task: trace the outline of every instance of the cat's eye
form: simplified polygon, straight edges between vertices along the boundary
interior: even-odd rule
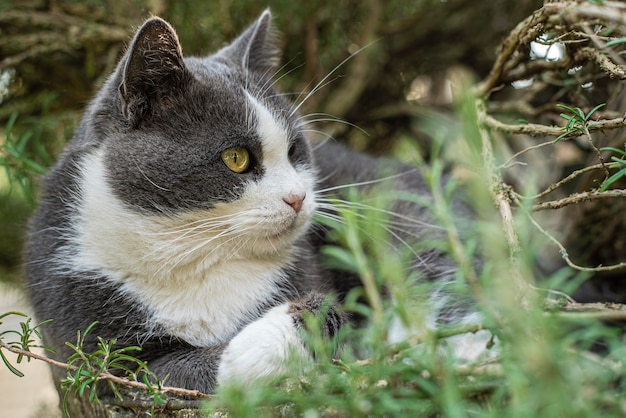
[[[248,150],[242,147],[234,147],[224,150],[221,154],[221,158],[227,167],[232,171],[236,173],[242,173],[247,170],[250,164],[250,156]]]

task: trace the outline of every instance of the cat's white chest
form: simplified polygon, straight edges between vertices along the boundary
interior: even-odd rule
[[[217,265],[206,271],[199,270],[193,275],[187,275],[183,272],[173,272],[176,278],[170,282],[150,283],[137,278],[123,280],[124,289],[136,295],[152,311],[151,319],[166,330],[168,334],[178,337],[195,346],[208,346],[228,340],[245,324],[260,314],[259,309],[274,298],[280,298],[279,284],[282,280],[282,273],[279,268],[271,263],[241,260],[228,262],[223,265]]]

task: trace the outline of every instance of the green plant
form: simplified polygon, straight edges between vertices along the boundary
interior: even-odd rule
[[[622,150],[612,147],[604,147],[599,150],[604,151],[610,151],[616,153],[621,157],[613,156],[612,155],[611,160],[615,163],[609,166],[613,169],[618,169],[618,171],[608,178],[604,182],[598,191],[604,191],[608,190],[610,186],[626,175],[626,152]]]
[[[17,135],[13,131],[18,117],[17,113],[13,113],[10,117],[5,128],[5,140],[0,143],[0,167],[3,167],[8,183],[11,187],[18,185],[24,195],[28,197],[30,200],[34,200],[34,195],[33,174],[42,174],[46,172],[46,169],[30,157],[26,151],[28,146],[34,135],[34,131],[30,130]]]
[[[97,393],[98,383],[102,381],[104,376],[110,376],[114,373],[123,376],[128,382],[143,382],[145,391],[153,400],[155,406],[165,403],[165,396],[162,390],[164,381],[160,379],[152,372],[148,368],[145,362],[131,355],[130,353],[142,351],[140,347],[136,346],[123,347],[114,349],[117,340],[106,340],[97,336],[98,343],[96,350],[90,353],[84,351],[85,340],[92,329],[97,323],[93,323],[82,333],[78,331],[76,344],[66,343],[74,352],[68,359],[67,365],[68,373],[66,378],[60,383],[65,392],[64,402],[67,406],[67,396],[72,392],[81,397],[87,394],[90,402],[100,403]],[[115,396],[119,399],[123,399],[117,387],[118,381],[111,379],[104,379]]]
[[[567,111],[571,114],[561,113],[560,117],[566,120],[567,124],[563,129],[565,132],[557,137],[554,141],[555,143],[564,138],[585,134],[588,138],[590,130],[598,128],[589,125],[589,121],[592,115],[598,110],[607,104],[603,103],[596,106],[586,114],[578,107],[573,107],[562,104],[557,104],[556,106]]]
[[[31,323],[32,319],[23,313],[11,311],[0,315],[0,325],[2,325],[2,319],[11,316],[20,316],[28,319],[19,323],[21,330],[13,330],[11,329],[0,332],[0,357],[8,369],[14,374],[19,377],[24,377],[23,373],[10,363],[1,348],[9,349],[20,350],[16,361],[19,365],[26,356],[27,361],[30,361],[30,357],[26,355],[33,348],[41,348],[54,353],[53,349],[44,345],[36,344],[35,336],[41,342],[41,336],[39,328],[51,320],[41,322],[33,326]],[[12,335],[18,336],[18,340],[6,342],[5,338]]]

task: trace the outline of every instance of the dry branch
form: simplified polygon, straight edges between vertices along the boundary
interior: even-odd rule
[[[532,211],[540,211],[550,209],[559,209],[571,205],[594,200],[600,200],[626,197],[626,190],[620,189],[613,189],[605,191],[591,191],[573,194],[565,198],[553,201],[550,201],[536,204],[532,206]]]
[[[600,102],[586,100],[584,89],[574,89],[566,95],[564,86],[573,86],[585,84],[616,83],[626,79],[626,70],[622,56],[613,48],[622,47],[626,34],[626,6],[623,2],[607,1],[596,4],[581,0],[546,1],[544,5],[517,26],[503,42],[489,76],[475,89],[481,101],[477,105],[480,126],[486,131],[485,138],[493,131],[509,135],[524,135],[532,137],[558,138],[565,140],[583,136],[587,139],[588,159],[591,163],[570,173],[565,173],[562,178],[545,187],[543,192],[530,198],[539,199],[567,185],[570,189],[575,186],[574,182],[598,170],[604,170],[605,181],[611,174],[597,143],[601,138],[600,133],[626,129],[626,115],[620,116],[620,106],[615,112],[609,109],[605,114],[595,113],[592,120],[586,117],[575,125],[564,117],[562,126],[553,125],[558,104],[566,104],[571,108],[582,108],[581,117]],[[543,202],[537,202],[531,208],[533,212],[560,209],[589,202],[620,199],[626,197],[626,190],[621,188],[600,191],[595,189],[568,191],[568,195]],[[499,208],[510,247],[516,248],[516,239],[508,230],[511,214],[507,209],[512,209],[508,198],[525,199],[502,180],[502,173],[489,175],[490,189],[494,191],[496,204]],[[582,267],[572,262],[564,245],[531,218],[539,230],[558,246],[564,261],[573,269],[598,273],[625,268],[625,261],[592,267]],[[552,45],[559,43],[566,45],[564,56],[552,62],[546,59],[530,57],[531,41]],[[535,76],[536,88],[513,92],[507,101],[490,102],[491,96],[505,88],[511,90],[510,82]],[[517,165],[519,156],[558,146],[553,140],[528,147],[518,151],[496,169],[501,171]],[[509,121],[515,113],[531,117],[534,121],[516,124],[502,122],[496,113],[506,113]],[[551,87],[562,90],[551,97],[544,93]],[[524,166],[532,169],[532,159],[527,156]],[[494,161],[485,157],[485,165],[495,167]],[[608,92],[619,91],[625,87],[618,85],[613,89],[607,88]],[[491,146],[483,140],[483,150]],[[516,96],[523,96],[524,100],[516,101]],[[552,170],[561,169],[556,164]]]

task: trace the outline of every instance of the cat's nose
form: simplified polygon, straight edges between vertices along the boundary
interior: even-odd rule
[[[306,198],[306,194],[298,194],[292,193],[283,198],[283,201],[293,208],[296,213],[299,213],[302,207],[304,199]]]

